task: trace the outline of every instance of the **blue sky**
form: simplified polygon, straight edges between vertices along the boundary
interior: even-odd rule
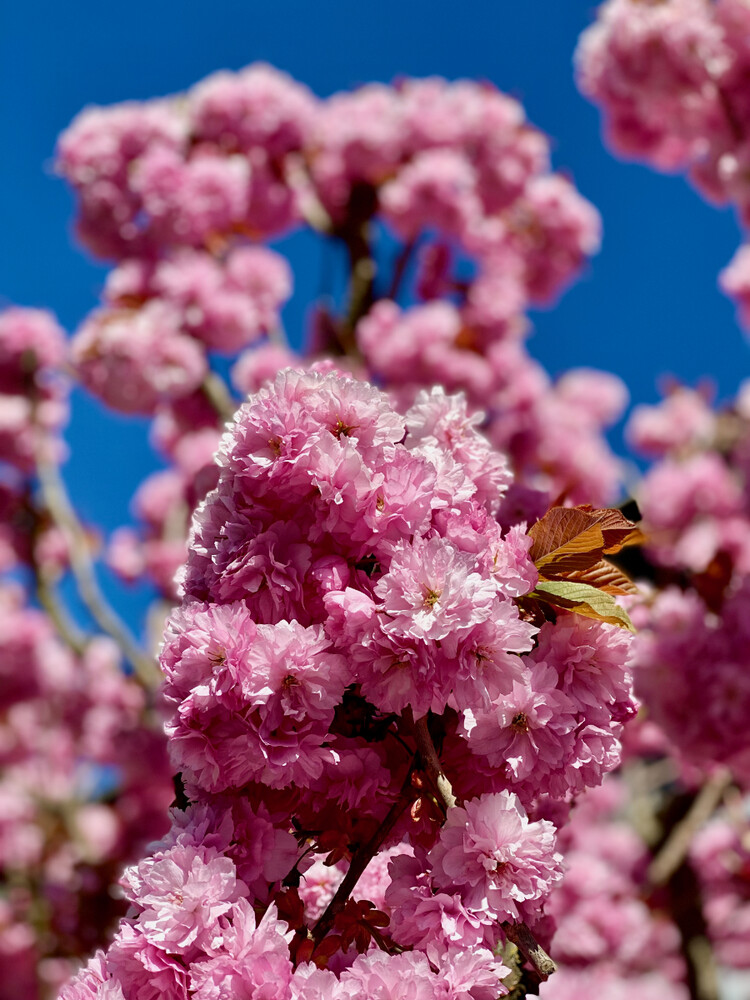
[[[750,372],[748,344],[735,321],[733,307],[716,288],[716,277],[740,241],[733,213],[708,206],[684,181],[613,159],[601,143],[599,114],[575,90],[571,60],[578,34],[592,18],[594,6],[589,0],[466,0],[460,5],[439,0],[383,0],[365,5],[333,0],[277,0],[274,4],[235,0],[194,3],[183,0],[131,0],[125,5],[93,0],[39,0],[35,4],[4,4],[0,26],[0,133],[4,138],[0,169],[0,301],[52,308],[69,330],[95,305],[105,272],[75,247],[71,237],[72,197],[50,167],[57,134],[85,104],[147,98],[182,90],[217,68],[238,68],[260,58],[284,69],[323,95],[370,80],[389,80],[398,75],[488,78],[523,101],[530,120],[551,135],[555,167],[566,170],[603,215],[605,245],[584,275],[553,310],[535,314],[531,351],[555,374],[571,366],[588,365],[617,372],[627,382],[634,402],[654,400],[657,377],[666,371],[690,383],[710,374],[726,398]],[[156,458],[149,453],[142,422],[122,422],[78,397],[70,437],[73,453],[67,472],[76,503],[92,521],[110,526],[127,518],[127,499]],[[294,254],[298,293],[285,318],[290,331],[303,320],[305,301],[316,280],[303,243]]]

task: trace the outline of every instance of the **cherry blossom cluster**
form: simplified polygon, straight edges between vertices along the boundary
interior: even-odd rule
[[[718,970],[746,971],[750,963],[747,946],[750,931],[749,824],[741,799],[728,800],[709,820],[693,831],[676,868],[664,880],[656,869],[665,837],[659,826],[655,842],[634,829],[630,813],[635,806],[647,815],[655,786],[645,798],[636,793],[637,784],[650,781],[649,770],[664,767],[654,756],[656,744],[652,737],[648,751],[642,738],[638,753],[630,729],[624,770],[578,801],[560,838],[566,869],[564,880],[552,893],[545,910],[556,926],[551,947],[559,966],[556,974],[539,988],[543,1000],[566,998],[618,1000],[633,995],[680,1000],[702,994],[686,968],[692,963],[715,980]],[[692,951],[703,953],[697,964]]]
[[[598,216],[565,178],[549,172],[546,138],[526,123],[520,105],[488,85],[432,80],[366,88],[322,101],[270,67],[254,66],[239,74],[218,74],[176,99],[85,111],[59,141],[58,166],[79,194],[81,238],[95,254],[114,261],[99,306],[69,340],[46,312],[12,309],[0,315],[0,566],[23,579],[76,666],[86,661],[90,629],[109,631],[142,681],[151,677],[148,650],[141,653],[105,606],[79,623],[66,605],[71,582],[89,592],[101,555],[123,580],[146,582],[169,604],[178,597],[174,574],[186,557],[186,535],[192,512],[219,480],[213,458],[224,424],[238,403],[216,373],[216,355],[231,356],[233,387],[244,396],[290,365],[303,370],[304,356],[332,353],[358,378],[376,377],[404,413],[436,381],[467,394],[470,414],[486,407],[485,431],[510,455],[517,482],[504,493],[501,527],[494,519],[501,494],[499,472],[471,470],[479,497],[492,496],[491,523],[521,543],[519,521],[536,519],[555,496],[599,503],[611,495],[620,471],[600,432],[624,406],[624,389],[617,379],[590,372],[572,373],[555,384],[523,348],[527,305],[551,301],[598,245]],[[138,711],[122,707],[122,728],[133,736],[90,763],[86,797],[64,807],[73,816],[84,803],[111,810],[136,795],[133,754],[138,741],[153,758],[140,805],[129,805],[134,832],[115,840],[100,869],[95,935],[69,915],[64,943],[40,928],[35,907],[41,904],[56,927],[59,917],[41,889],[11,913],[13,933],[39,964],[38,993],[53,990],[68,960],[102,942],[119,904],[107,896],[106,882],[159,830],[150,820],[152,800],[171,800],[171,784],[159,763],[159,720],[148,693]],[[100,554],[95,533],[75,521],[58,467],[67,455],[62,438],[70,376],[118,412],[151,416],[151,441],[168,466],[144,482],[132,501],[139,527],[116,530]],[[539,767],[550,796],[591,783],[616,762],[619,709],[587,726],[575,699],[568,705],[543,663],[529,660],[506,693],[529,710],[529,730],[539,729],[539,755],[560,757]],[[263,245],[305,225],[347,248],[350,288],[334,314],[318,309],[301,356],[286,347],[279,313],[293,290],[290,269],[282,254]],[[310,543],[301,522],[281,528],[273,522],[258,548],[303,555]],[[464,749],[471,728],[478,746],[493,723],[490,702],[445,735]],[[529,764],[517,758],[500,789],[519,796],[519,809],[534,807]],[[72,866],[53,894],[69,912],[79,870]],[[307,615],[321,616],[328,570],[325,562]],[[55,829],[73,857],[79,849],[75,824]],[[547,745],[544,698],[561,716]],[[361,668],[375,636],[363,631],[355,641]],[[529,651],[533,629],[519,619],[515,644]],[[30,836],[33,823],[11,808],[7,817],[19,816],[17,837]],[[370,755],[346,779],[352,789],[374,761]],[[471,657],[464,652],[461,683],[471,696]],[[528,759],[537,752],[536,736],[518,731]],[[395,366],[377,344],[380,328],[394,349]],[[391,486],[415,470],[389,469]],[[34,813],[39,830],[48,831],[47,811]],[[490,643],[493,630],[484,622],[475,624]],[[77,789],[71,770],[61,788]],[[289,605],[290,622],[306,617]],[[55,975],[44,962],[62,959]],[[448,669],[435,662],[436,678]],[[332,536],[342,541],[344,522]],[[480,615],[496,611],[490,600]]]
[[[488,84],[432,79],[369,85],[322,100],[284,74],[259,63],[238,73],[218,72],[177,97],[84,110],[59,140],[57,167],[78,192],[78,232],[91,251],[117,262],[105,289],[103,306],[88,318],[73,338],[73,362],[84,385],[121,412],[163,413],[204,392],[213,352],[242,354],[233,372],[240,393],[255,389],[264,376],[298,362],[280,343],[279,310],[292,291],[289,268],[281,255],[258,244],[309,227],[345,249],[349,263],[348,292],[336,315],[319,308],[301,353],[359,355],[363,375],[390,389],[405,410],[421,389],[437,384],[466,392],[472,410],[487,412],[487,432],[495,445],[511,456],[519,482],[554,497],[603,504],[615,498],[621,470],[603,440],[602,429],[619,417],[627,398],[623,385],[614,377],[582,370],[554,384],[524,348],[527,307],[551,302],[599,246],[599,216],[566,178],[550,171],[547,139],[527,123],[520,105]]]
[[[569,612],[534,621],[521,612],[538,579],[524,523],[503,527],[496,518],[512,478],[506,461],[479,433],[462,397],[423,391],[404,417],[372,385],[342,376],[327,363],[310,372],[286,369],[242,406],[219,447],[219,482],[195,514],[180,606],[168,620],[162,652],[170,756],[183,790],[168,836],[122,878],[131,909],[107,953],[101,951],[62,993],[64,1000],[153,996],[210,998],[267,993],[289,998],[421,996],[489,1000],[508,991],[512,945],[533,962],[533,925],[547,938],[543,904],[562,874],[555,825],[563,822],[572,797],[619,764],[621,723],[635,711],[627,666],[628,633]]]
[[[750,823],[736,802],[734,808],[714,817],[696,836],[691,847],[691,862],[700,876],[704,898],[704,908],[710,936],[720,963],[728,968],[747,970],[750,966],[747,942],[750,937]]]
[[[284,74],[260,63],[239,72],[214,74],[178,98],[84,110],[59,141],[58,168],[80,194],[79,234],[96,254],[117,259],[161,257],[167,247],[203,249],[235,235],[278,236],[304,221],[317,201],[335,225],[349,225],[353,209],[365,220],[379,211],[401,237],[415,240],[425,228],[434,229],[479,255],[493,273],[515,272],[517,294],[542,299],[554,294],[598,244],[597,214],[562,176],[550,175],[547,139],[526,123],[521,105],[484,83],[407,80],[395,87],[373,84],[322,100]],[[448,261],[429,267],[432,283],[448,276]]]
[[[641,481],[637,494],[648,538],[647,553],[654,566],[653,578],[658,587],[634,614],[641,629],[635,648],[636,683],[653,719],[687,760],[702,768],[714,763],[730,765],[738,781],[747,786],[750,762],[747,728],[750,717],[750,693],[746,665],[750,651],[748,625],[750,602],[750,486],[748,460],[750,437],[750,411],[745,387],[730,407],[715,411],[704,393],[678,386],[657,406],[636,408],[628,428],[632,443],[657,459]]]
[[[232,381],[240,396],[252,392],[286,366],[304,367],[306,357],[343,353],[342,366],[384,387],[404,412],[422,389],[438,384],[466,394],[472,412],[485,412],[485,432],[512,461],[516,482],[507,507],[532,521],[556,499],[601,504],[614,500],[622,472],[602,433],[622,412],[628,396],[619,378],[590,370],[571,371],[555,382],[524,348],[527,306],[550,302],[598,246],[598,215],[565,178],[550,172],[546,137],[526,123],[521,105],[487,85],[431,79],[365,87],[323,100],[269,66],[255,65],[236,74],[217,73],[177,98],[84,110],[59,140],[58,167],[80,197],[79,233],[92,251],[117,262],[106,283],[102,306],[86,319],[72,340],[72,364],[81,383],[115,409],[154,416],[152,439],[171,469],[143,486],[133,508],[140,527],[122,529],[112,538],[107,560],[124,580],[150,579],[168,601],[175,598],[173,574],[185,557],[184,538],[189,514],[211,485],[209,463],[224,424],[237,404],[211,371],[216,353],[233,356]],[[258,242],[282,237],[305,226],[346,250],[348,291],[340,303],[318,307],[298,354],[286,346],[279,312],[293,289],[287,260]]]
[[[637,996],[655,1000],[687,1000],[679,934],[660,895],[643,882],[649,859],[645,843],[623,817],[628,803],[628,792],[621,777],[612,775],[602,787],[587,794],[575,807],[561,837],[566,867],[565,879],[552,894],[546,910],[556,926],[551,946],[559,967],[555,975],[539,989],[543,1000],[574,997],[580,1000]]]
[[[629,795],[618,804],[620,820],[627,818],[637,827],[643,847],[631,871],[639,906],[645,902],[659,927],[640,921],[649,936],[649,945],[635,945],[631,958],[615,947],[615,961],[594,949],[588,961],[582,951],[596,941],[589,924],[572,923],[573,942],[583,950],[571,957],[576,973],[573,989],[615,997],[636,971],[649,977],[666,974],[675,983],[661,984],[662,995],[684,996],[682,982],[691,998],[714,996],[728,971],[748,969],[748,844],[747,795],[750,772],[750,690],[747,679],[750,582],[748,578],[750,413],[745,385],[730,406],[714,407],[710,390],[671,385],[660,405],[636,407],[626,430],[632,446],[654,460],[636,490],[645,538],[627,567],[642,583],[629,611],[638,629],[630,661],[642,710],[638,720],[626,730],[622,776]],[[598,844],[619,838],[621,858],[627,853],[622,841],[627,831],[619,822],[619,833],[589,830],[585,837],[589,878]],[[552,915],[576,913],[576,904],[565,897],[575,880],[574,847],[568,880],[547,908]],[[564,937],[553,941],[565,963],[561,977],[544,989],[564,988],[568,971]],[[621,929],[628,925],[624,911],[616,918]],[[615,902],[609,901],[608,913],[616,912]]]
[[[122,412],[154,413],[159,403],[182,400],[199,388],[208,371],[207,350],[233,354],[278,326],[278,309],[291,293],[291,277],[285,259],[263,246],[238,246],[220,263],[206,250],[186,249],[158,262],[130,258],[109,274],[104,294],[104,306],[87,318],[72,343],[72,359],[83,385]]]
[[[132,499],[133,512],[138,522],[138,527],[127,526],[116,529],[111,535],[106,554],[108,564],[120,578],[130,583],[146,578],[171,603],[177,599],[176,573],[185,560],[187,532],[192,512],[217,481],[217,472],[213,459],[221,437],[216,410],[202,393],[193,393],[175,406],[161,412],[151,427],[151,437],[158,451],[169,463],[167,467],[150,475],[140,484]]]
[[[51,558],[56,547],[54,536],[40,528],[35,540],[30,533],[28,513],[28,478],[41,454],[52,458],[62,450],[58,432],[67,420],[67,387],[59,371],[65,357],[65,335],[50,313],[39,310],[12,308],[0,313],[0,512],[0,574],[6,573],[29,561],[35,544]]]
[[[583,93],[599,105],[604,112],[607,136],[615,152],[647,161],[662,170],[685,172],[698,189],[713,203],[735,205],[743,227],[750,225],[750,185],[747,178],[750,159],[750,106],[747,83],[750,72],[750,7],[745,0],[608,0],[600,6],[596,22],[582,35],[576,56],[579,85]],[[723,290],[736,301],[743,326],[750,327],[750,248],[744,244],[719,279]]]
[[[10,308],[0,312],[0,463],[4,469],[1,488],[10,487],[34,467],[40,449],[59,448],[58,433],[67,421],[67,385],[59,373],[66,357],[65,335],[52,315],[42,310]]]
[[[166,830],[165,811],[173,796],[171,774],[158,721],[150,712],[142,686],[123,671],[121,652],[110,637],[86,635],[69,621],[60,601],[59,586],[70,569],[70,540],[53,518],[38,479],[65,454],[59,432],[67,417],[67,383],[61,375],[66,349],[65,336],[48,312],[15,308],[0,313],[0,441],[0,619],[0,804],[0,999],[52,997],[78,966],[82,955],[106,941],[126,907],[109,893],[123,860],[139,856],[148,842]]]
[[[104,636],[90,640],[79,657],[64,646],[48,616],[27,604],[21,587],[5,582],[0,587],[3,632],[0,641],[3,701],[0,713],[0,964],[3,971],[0,994],[4,1000],[50,996],[69,978],[85,953],[106,941],[125,908],[109,891],[124,859],[137,857],[148,842],[165,831],[165,812],[172,798],[170,771],[159,731],[144,724],[145,699],[140,685],[123,673],[117,646]]]
[[[101,301],[69,343],[48,314],[12,309],[0,317],[1,565],[29,568],[46,601],[71,568],[71,543],[36,490],[40,464],[61,461],[67,371],[114,410],[151,417],[151,441],[168,465],[141,484],[132,507],[141,527],[115,531],[105,557],[122,579],[147,579],[167,602],[183,601],[169,619],[162,653],[172,770],[178,773],[171,831],[143,858],[142,843],[164,833],[158,818],[175,793],[162,764],[157,715],[105,639],[76,643],[52,605],[46,617],[8,587],[9,663],[37,656],[43,681],[13,667],[8,673],[8,792],[0,844],[10,844],[0,948],[13,964],[9,998],[57,987],[75,956],[104,944],[120,903],[107,890],[119,863],[142,857],[120,881],[129,910],[114,939],[63,992],[65,1000],[259,996],[489,1000],[544,979],[547,946],[562,969],[539,989],[545,997],[697,996],[693,918],[726,968],[747,964],[747,832],[736,790],[748,787],[748,640],[747,393],[719,414],[703,393],[676,388],[659,407],[637,409],[630,423],[631,443],[657,460],[638,492],[647,537],[630,571],[648,578],[630,612],[642,629],[629,662],[625,630],[541,603],[528,528],[554,503],[601,505],[614,497],[621,472],[601,433],[624,409],[627,391],[616,377],[580,369],[553,381],[526,350],[527,308],[551,302],[598,246],[598,216],[565,178],[550,172],[547,145],[516,102],[487,85],[436,79],[367,86],[323,100],[276,70],[259,65],[213,76],[176,98],[84,111],[60,139],[57,165],[79,195],[79,235],[96,255],[114,262]],[[581,84],[611,114],[613,144],[667,169],[687,169],[708,196],[731,200],[747,215],[742,166],[746,4],[736,0],[610,0],[579,50]],[[287,346],[280,316],[293,280],[278,241],[305,226],[348,262],[338,292],[317,305],[299,350]],[[630,669],[644,710],[624,733],[632,815],[654,812],[640,839],[626,825],[623,785],[586,797],[620,762],[623,724],[634,716]],[[750,315],[749,257],[743,249],[722,280]],[[707,825],[680,832],[707,792],[722,808]],[[257,393],[220,437],[238,402],[219,376],[228,356],[237,394]],[[58,782],[40,803],[33,777],[44,769]],[[46,653],[26,652],[34,628]],[[74,892],[91,904],[74,915]]]

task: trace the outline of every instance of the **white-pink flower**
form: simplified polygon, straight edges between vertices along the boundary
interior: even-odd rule
[[[435,846],[429,853],[435,885],[447,891],[460,891],[468,909],[485,910],[500,920],[519,920],[525,903],[541,901],[561,877],[562,856],[555,852],[555,828],[548,820],[530,822],[516,794],[505,791],[482,796],[451,809]]]
[[[494,582],[474,570],[474,560],[441,537],[415,539],[413,544],[401,543],[396,550],[388,572],[375,586],[375,593],[382,601],[383,614],[382,629],[386,634],[420,639],[440,640],[455,630],[467,629],[487,619],[491,613],[496,591]]]
[[[124,873],[123,884],[127,896],[141,909],[139,925],[147,939],[165,950],[174,952],[188,950],[190,946],[205,942],[216,932],[218,918],[230,910],[233,902],[246,892],[246,886],[236,878],[235,864],[230,859],[215,852],[188,846],[177,846],[168,852],[147,858]]]

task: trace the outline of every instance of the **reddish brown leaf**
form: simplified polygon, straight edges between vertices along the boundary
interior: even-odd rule
[[[585,583],[612,595],[637,594],[639,589],[626,574],[607,560],[602,559],[587,569],[566,574],[564,578],[572,582]],[[554,579],[558,577],[556,573],[541,577],[541,579]]]
[[[618,508],[601,508],[595,509],[588,505],[582,505],[579,509],[597,517],[597,522],[601,527],[605,541],[605,554],[614,554],[624,547],[641,543],[645,537],[635,524],[624,516]]]
[[[279,916],[282,919],[293,929],[298,929],[304,925],[305,917],[304,906],[296,888],[290,888],[276,894],[275,899]]]
[[[314,941],[310,938],[305,938],[298,934],[294,940],[290,949],[293,960],[296,964],[311,961],[314,949]]]
[[[716,613],[720,613],[724,600],[726,590],[732,579],[734,568],[734,563],[730,555],[722,550],[718,553],[702,573],[693,575],[691,582],[710,610]]]
[[[632,544],[641,535],[637,528],[620,511],[613,509],[594,509],[587,505],[573,508],[556,507],[552,509],[541,519],[532,526],[529,533],[533,539],[530,555],[542,575],[546,577],[567,577],[571,574],[586,570],[596,565],[604,554],[613,554],[626,544]]]
[[[313,956],[314,963],[320,967],[325,967],[328,961],[341,947],[341,936],[337,934],[330,934],[321,941],[315,949]]]

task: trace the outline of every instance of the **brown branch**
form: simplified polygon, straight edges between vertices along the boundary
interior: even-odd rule
[[[732,783],[732,776],[728,769],[722,768],[715,772],[703,786],[693,800],[686,814],[669,832],[668,836],[649,866],[648,877],[653,886],[659,886],[667,883],[686,858],[695,834],[710,818],[720,803],[725,792]]]
[[[336,917],[343,909],[349,897],[370,861],[378,851],[410,803],[413,796],[411,779],[414,768],[414,760],[409,767],[400,792],[383,821],[368,842],[362,845],[355,851],[346,876],[312,931],[312,938],[316,945],[322,940],[331,928]]]
[[[716,966],[703,907],[702,886],[689,858],[690,839],[697,828],[696,821],[705,816],[709,806],[715,807],[717,791],[724,778],[723,770],[716,773],[708,783],[709,791],[702,789],[696,794],[691,792],[672,793],[657,814],[663,833],[658,842],[651,846],[657,866],[656,877],[662,877],[668,911],[679,933],[681,952],[685,967],[685,981],[691,1000],[718,1000],[718,982]],[[648,875],[654,878],[651,868]]]
[[[428,775],[432,781],[446,809],[450,809],[458,804],[450,782],[444,772],[429,731],[427,714],[414,723],[414,735],[419,753]]]
[[[534,968],[541,981],[546,981],[557,969],[556,964],[541,945],[537,942],[529,927],[523,922],[518,923],[506,921],[501,925],[506,936],[518,949],[524,957]]]
[[[688,859],[685,858],[666,883],[670,901],[670,912],[680,935],[680,946],[686,969],[686,982],[691,1000],[719,1000],[717,969],[704,914],[701,887],[697,876]]]

